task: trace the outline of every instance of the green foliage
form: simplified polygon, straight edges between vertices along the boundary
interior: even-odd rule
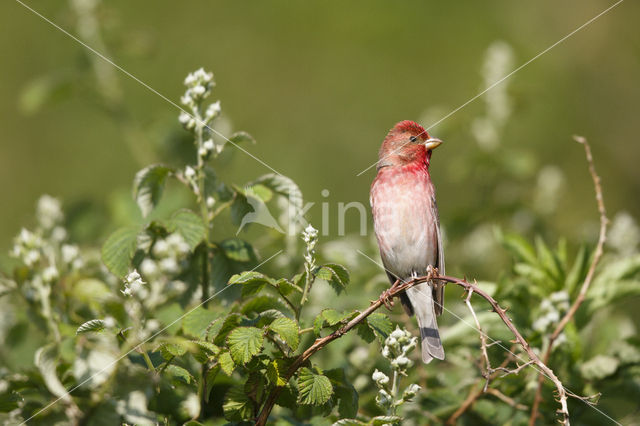
[[[351,253],[376,251],[368,240],[342,246],[318,243],[318,231],[309,225],[299,236],[283,235],[255,225],[246,240],[233,236],[246,213],[253,212],[255,199],[272,207],[284,199],[295,213],[304,212],[302,192],[293,180],[277,174],[264,175],[243,185],[223,182],[218,172],[228,160],[229,145],[213,131],[220,105],[205,105],[213,87],[213,76],[202,70],[189,76],[180,121],[194,142],[188,156],[194,164],[150,165],[134,176],[132,215],[125,209],[129,222],[114,219],[107,229],[119,228],[103,241],[100,265],[96,247],[75,247],[68,236],[56,237],[53,229],[65,227],[62,211],[16,238],[16,265],[10,273],[0,277],[0,297],[7,319],[1,330],[6,349],[0,350],[0,421],[18,424],[34,414],[39,424],[55,424],[67,419],[78,424],[214,424],[255,420],[271,396],[277,395],[270,422],[301,424],[374,425],[446,421],[485,378],[477,367],[483,362],[473,316],[453,297],[448,297],[447,312],[439,318],[447,361],[422,366],[415,324],[397,309],[390,313],[375,311],[348,333],[307,359],[300,358],[316,341],[348,324],[388,285],[381,269],[363,258],[354,263]],[[636,325],[618,311],[619,303],[640,295],[640,253],[627,254],[608,252],[597,269],[585,301],[552,348],[550,365],[568,389],[581,394],[610,393],[625,385],[625,398],[634,403],[640,396],[636,388],[640,356]],[[553,247],[544,240],[498,230],[497,237],[512,260],[512,269],[495,274],[496,282],[479,282],[480,286],[507,307],[512,320],[532,346],[543,353],[549,346],[549,335],[577,297],[592,262],[591,247],[559,240]],[[487,350],[494,367],[505,361],[509,369],[527,361],[524,354],[504,343],[514,338],[485,303],[473,297],[478,319],[493,343]],[[461,418],[461,424],[501,423],[524,424],[528,418],[520,409],[484,393]],[[531,404],[537,371],[525,367],[518,376],[504,376],[489,385],[519,404]],[[556,403],[546,382],[541,413],[544,424],[553,422]],[[595,423],[602,418],[587,409],[575,410],[578,423]],[[246,132],[234,132],[230,138],[233,143],[256,142]],[[32,109],[44,102],[36,92],[27,103]],[[143,223],[136,223],[135,203],[141,211]],[[396,322],[403,322],[409,331],[396,329]],[[43,407],[59,398],[58,402],[40,413]]]

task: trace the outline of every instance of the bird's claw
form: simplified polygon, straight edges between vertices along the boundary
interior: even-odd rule
[[[394,306],[393,297],[391,294],[391,289],[387,289],[382,293],[380,298],[387,309],[391,311],[393,306]]]

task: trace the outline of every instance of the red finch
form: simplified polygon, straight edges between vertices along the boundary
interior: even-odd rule
[[[411,121],[402,121],[395,125],[386,136],[380,149],[376,177],[371,186],[370,198],[375,230],[382,260],[391,284],[395,281],[425,275],[428,266],[438,268],[439,273],[444,273],[444,258],[434,186],[429,173],[429,167],[432,151],[442,143],[439,139],[431,138],[421,125]],[[444,359],[444,352],[438,330],[436,316],[442,313],[444,294],[442,286],[431,282],[413,286],[400,296],[402,304],[408,315],[416,315],[421,334],[423,362],[428,363],[434,358]]]

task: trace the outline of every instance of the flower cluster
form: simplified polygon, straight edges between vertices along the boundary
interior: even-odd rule
[[[181,98],[181,103],[186,106],[193,108],[210,95],[215,83],[213,79],[213,73],[206,72],[202,67],[194,72],[188,74],[184,81],[184,85],[188,87],[185,93]]]
[[[318,239],[318,230],[314,228],[310,223],[304,230],[302,234],[302,238],[306,245],[306,252],[304,256],[305,263],[305,267],[310,271],[315,268],[315,247],[317,243]]]
[[[147,290],[143,287],[145,283],[142,279],[140,275],[137,271],[138,270],[134,270],[125,277],[124,282],[124,288],[125,289],[121,290],[122,294],[128,297],[132,296],[137,295],[143,298],[147,295]]]
[[[413,337],[407,330],[396,328],[385,341],[382,351],[382,355],[390,361],[391,368],[393,371],[393,381],[389,389],[390,378],[384,373],[376,369],[373,374],[372,378],[379,390],[376,396],[376,402],[379,407],[387,411],[387,415],[395,415],[397,407],[412,400],[420,389],[420,386],[413,384],[408,385],[399,397],[398,394],[399,376],[407,376],[407,370],[414,364],[406,355],[417,347],[417,337]]]

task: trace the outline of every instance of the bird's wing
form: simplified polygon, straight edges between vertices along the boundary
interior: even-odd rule
[[[437,264],[438,274],[445,275],[445,262],[444,257],[443,242],[440,227],[439,215],[435,197],[432,197],[432,213],[435,220],[437,243]],[[435,312],[437,316],[442,315],[444,303],[444,285],[438,285],[436,289],[433,290]]]

